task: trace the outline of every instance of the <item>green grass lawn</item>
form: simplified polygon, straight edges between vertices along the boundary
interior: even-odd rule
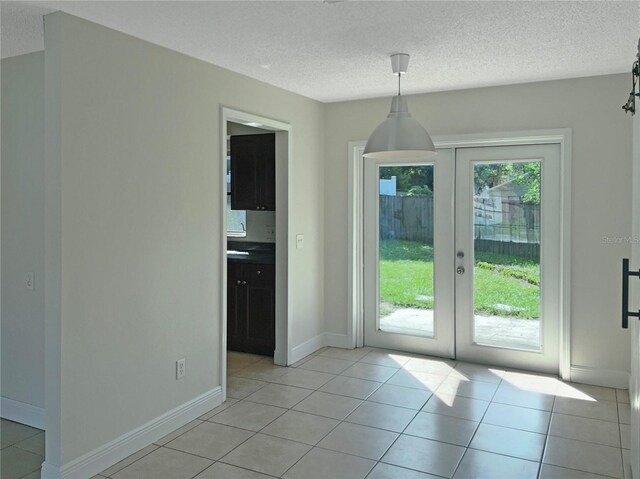
[[[539,264],[529,259],[486,253],[477,253],[475,260],[482,265],[475,267],[475,312],[480,314],[527,318],[539,318]],[[395,240],[382,240],[380,244],[380,250],[381,314],[386,314],[397,308],[406,307],[429,309],[433,307],[433,250],[431,246],[416,242]],[[509,305],[512,310],[506,310],[496,305]]]

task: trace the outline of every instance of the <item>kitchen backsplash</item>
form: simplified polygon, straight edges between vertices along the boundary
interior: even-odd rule
[[[233,237],[233,241],[247,241],[260,242],[275,243],[275,217],[276,213],[273,211],[252,211],[250,210],[246,212],[246,223],[247,233],[246,237]]]

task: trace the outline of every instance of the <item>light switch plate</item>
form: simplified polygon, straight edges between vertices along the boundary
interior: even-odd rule
[[[34,290],[35,284],[35,277],[34,272],[27,272],[26,277],[25,285],[28,290]]]
[[[304,235],[302,234],[297,234],[296,239],[296,248],[298,249],[302,249],[304,245]]]

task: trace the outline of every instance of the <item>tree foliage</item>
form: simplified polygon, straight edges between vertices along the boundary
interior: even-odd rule
[[[414,166],[380,167],[380,179],[389,179],[394,176],[396,177],[396,188],[398,192],[402,192],[411,195],[433,195],[433,166],[429,165],[418,165]]]
[[[474,170],[474,187],[477,194],[500,185],[512,181],[524,187],[519,190],[524,191],[520,196],[521,202],[529,204],[540,204],[541,178],[541,162],[519,162],[476,164]],[[418,165],[414,166],[380,167],[380,179],[389,179],[395,175],[397,191],[410,195],[433,195],[434,185],[434,167],[430,165]]]
[[[523,203],[532,204],[540,204],[540,200],[541,162],[513,162],[506,163],[477,164],[475,167],[474,182],[475,194],[477,194],[500,185],[507,183],[511,181],[523,186],[521,190],[520,199]]]

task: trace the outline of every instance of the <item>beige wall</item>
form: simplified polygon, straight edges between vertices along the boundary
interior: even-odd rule
[[[628,95],[628,74],[418,95],[408,97],[409,110],[433,136],[567,127],[573,129],[572,212],[572,273],[571,325],[572,365],[608,370],[629,371],[629,334],[619,326],[621,258],[630,256],[630,244],[604,244],[603,237],[629,237],[631,233],[631,120],[619,107]],[[369,134],[388,113],[390,101],[386,98],[326,105],[325,232],[326,275],[325,286],[327,330],[345,335],[347,322],[347,142],[355,140],[366,140]]]
[[[1,68],[2,108],[1,116],[2,220],[2,251],[1,282],[2,286],[1,347],[2,383],[0,387],[3,397],[41,408],[44,407],[44,163],[44,58],[43,51],[2,60]],[[26,274],[30,271],[35,273],[34,291],[26,288]]]
[[[51,155],[59,148],[60,261],[50,266],[60,270],[61,377],[60,382],[61,422],[58,429],[62,446],[60,463],[64,464],[219,385],[220,255],[224,233],[220,229],[220,107],[224,106],[291,123],[293,153],[290,162],[290,234],[305,232],[305,249],[291,251],[289,263],[295,279],[289,291],[292,347],[324,332],[323,110],[319,103],[60,12],[46,17],[46,31],[47,129],[60,135],[46,136]],[[183,356],[187,361],[187,377],[176,382],[175,361]],[[55,384],[47,385],[47,391],[55,395]],[[46,461],[57,461],[54,449]],[[46,234],[56,234],[54,225]],[[55,181],[55,171],[47,179]]]

